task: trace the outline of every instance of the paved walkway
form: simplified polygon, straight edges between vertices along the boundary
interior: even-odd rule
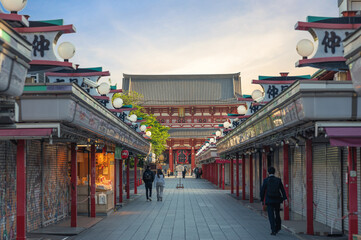
[[[165,192],[162,202],[156,202],[155,188],[153,190],[153,202],[146,202],[145,197],[138,198],[127,205],[121,210],[109,216],[91,228],[72,239],[97,239],[105,240],[120,239],[124,240],[129,239],[139,240],[142,239],[175,239],[245,239],[249,240],[272,239],[298,239],[295,235],[283,230],[276,236],[271,236],[268,221],[263,217],[257,214],[253,211],[245,207],[238,201],[228,195],[228,191],[216,189],[212,184],[205,180],[189,178],[183,179],[184,189],[175,189],[179,179],[167,178]]]

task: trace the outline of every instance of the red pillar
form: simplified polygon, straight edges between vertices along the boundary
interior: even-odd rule
[[[231,159],[230,162],[230,178],[231,190],[231,194],[234,194],[234,170],[233,159]]]
[[[243,153],[242,158],[242,200],[245,200],[246,198],[246,193],[245,189],[246,185],[245,181],[246,181],[245,175],[246,161],[245,155]]]
[[[225,164],[222,164],[222,188],[224,191],[225,187]]]
[[[194,171],[192,170],[196,167],[195,160],[195,151],[194,147],[192,147],[191,152],[191,171]]]
[[[249,189],[250,195],[249,202],[252,203],[253,203],[253,156],[254,155],[250,154],[250,165],[249,169],[250,173],[249,172],[250,180]]]
[[[218,177],[219,184],[219,188],[223,187],[222,186],[221,183],[222,185],[222,165],[221,163],[219,170],[219,179]]]
[[[284,167],[283,171],[284,173],[283,178],[284,186],[287,198],[288,198],[289,194],[289,146],[288,144],[284,144],[283,147],[283,153]],[[289,205],[284,204],[284,220],[289,220]]]
[[[349,179],[348,184],[349,192],[348,190],[349,197],[348,195],[349,203],[349,212],[350,214],[348,218],[349,224],[349,235],[348,239],[351,240],[353,239],[353,234],[357,234],[358,232],[358,218],[357,211],[358,213],[357,194],[357,152],[355,147],[348,147],[348,175]]]
[[[126,171],[127,183],[126,192],[127,190],[127,199],[130,199],[130,163],[129,165],[130,161],[129,156],[127,159],[127,167]]]
[[[136,156],[134,159],[134,194],[137,194],[137,167],[138,159]]]
[[[239,155],[240,154],[236,153],[236,196],[239,197]]]
[[[122,203],[123,201],[123,161],[121,158],[119,161],[119,203]]]
[[[96,217],[96,206],[95,202],[96,186],[95,182],[96,176],[96,163],[95,156],[96,148],[94,144],[92,144],[91,147],[91,157],[90,161],[91,165],[91,202],[91,214],[90,212],[91,217]]]
[[[76,143],[71,143],[71,227],[77,227],[77,156]]]
[[[307,203],[306,201],[307,217],[306,221],[307,223],[307,234],[312,235],[314,234],[313,213],[313,180],[312,159],[312,141],[313,140],[310,139],[306,140],[306,189]]]
[[[217,165],[218,164],[214,162],[214,184],[218,185],[217,184],[217,178],[218,172],[217,169],[218,171]]]
[[[172,147],[169,147],[169,166],[171,174],[174,172],[173,159],[173,152]]]
[[[18,140],[17,143],[16,170],[16,190],[17,210],[16,208],[17,214],[16,218],[17,224],[17,232],[16,239],[26,239],[26,214],[27,210],[26,205],[26,145],[25,140]]]

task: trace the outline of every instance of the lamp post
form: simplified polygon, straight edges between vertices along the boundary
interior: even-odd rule
[[[299,55],[303,57],[303,59],[307,59],[313,52],[314,50],[314,46],[312,42],[310,40],[306,39],[303,39],[299,41],[296,46],[296,49]]]
[[[27,4],[27,0],[1,0],[1,2],[4,8],[10,12],[15,14],[25,8],[26,4]]]
[[[67,62],[75,55],[75,51],[76,51],[75,47],[72,43],[68,42],[64,42],[60,44],[58,48],[58,53],[60,57],[64,59],[65,62]]]

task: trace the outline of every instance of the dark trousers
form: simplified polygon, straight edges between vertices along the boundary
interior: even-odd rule
[[[268,216],[272,232],[278,232],[281,228],[280,208],[280,203],[268,203],[267,206]]]
[[[146,195],[147,200],[150,196],[151,199],[152,193],[152,184],[153,186],[152,182],[148,183],[145,183]]]

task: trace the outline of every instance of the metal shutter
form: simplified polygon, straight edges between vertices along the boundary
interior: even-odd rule
[[[342,230],[342,224],[341,220],[342,214],[342,201],[341,172],[341,164],[339,151],[339,147],[333,147],[328,144],[326,148],[327,160],[327,181],[326,179],[327,187],[327,214],[326,223],[328,226],[332,226],[333,220],[340,219],[334,223],[334,227],[339,230]]]
[[[0,141],[0,223],[1,221],[0,230],[0,239],[15,239],[16,223],[16,155],[17,149],[15,144],[11,143],[11,141]]]
[[[249,155],[246,155],[246,161],[245,168],[246,166],[245,172],[246,184],[245,186],[246,190],[245,188],[246,192],[246,196],[249,196],[250,190],[249,192],[250,180],[249,182],[250,175],[249,171],[250,161]]]
[[[67,146],[63,144],[57,146],[57,186],[57,221],[58,221],[68,216],[69,211],[68,204],[70,201],[70,195],[69,190],[70,182],[68,174],[68,153]]]
[[[32,140],[27,141],[26,154],[26,165],[27,187],[27,231],[31,231],[40,228],[42,224],[42,173],[43,171],[42,166],[41,147],[42,143],[39,141]]]
[[[290,163],[291,169],[291,176],[290,197],[290,203],[291,211],[299,214],[303,217],[307,216],[306,215],[306,188],[305,190],[306,182],[306,170],[304,153],[305,149],[305,146],[300,146],[297,148],[294,147],[290,149],[291,155],[291,165]]]
[[[313,190],[314,198],[313,200],[315,205],[314,208],[314,219],[319,222],[326,224],[327,222],[327,197],[326,199],[327,191],[327,172],[326,167],[327,169],[326,156],[326,144],[315,144],[313,147]]]
[[[348,169],[348,159],[347,161],[348,155],[348,151],[347,147],[342,147],[342,174],[343,198],[343,211],[342,215],[344,216],[348,214],[348,183],[347,185],[346,180]],[[348,221],[348,217],[347,217],[343,220],[344,230],[348,230],[348,225],[349,227]]]
[[[254,196],[255,198],[260,199],[260,186],[259,171],[260,166],[259,163],[259,154],[257,153],[253,155],[254,162],[253,160],[254,167],[253,170],[254,174],[253,172],[254,191],[253,189]]]

